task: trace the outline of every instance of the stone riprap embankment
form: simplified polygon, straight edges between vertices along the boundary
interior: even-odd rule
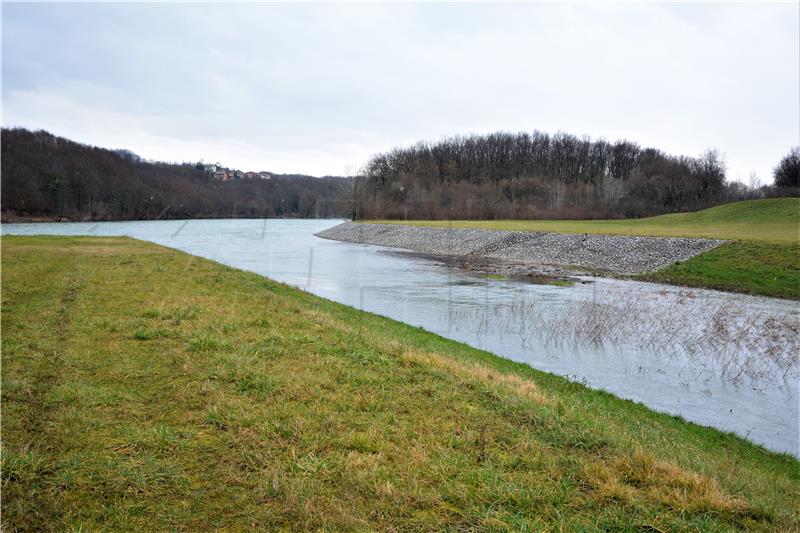
[[[368,224],[347,222],[317,233],[318,237],[335,240],[404,249],[429,255],[485,258],[533,264],[567,267],[575,271],[597,271],[626,275],[651,272],[719,246],[728,241],[691,238],[676,238],[534,232],[520,232],[496,230],[427,227],[386,224]]]

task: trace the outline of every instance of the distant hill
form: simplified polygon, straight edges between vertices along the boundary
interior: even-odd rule
[[[710,149],[698,157],[672,155],[625,140],[611,142],[559,132],[554,134],[536,131],[516,133],[498,132],[490,134],[449,137],[398,148],[373,156],[366,164],[358,186],[351,195],[351,211],[356,218],[406,219],[597,219],[644,217],[673,212],[693,211],[732,201],[751,199],[775,194],[788,195],[794,191],[752,187],[726,180],[724,157],[718,152]]]
[[[111,150],[81,144],[46,132],[3,128],[2,134],[2,215],[4,220],[32,219],[75,220],[127,220],[201,218],[320,217],[341,216],[343,211],[338,199],[344,180],[337,177],[318,178],[301,175],[274,175],[271,179],[243,178],[223,182],[215,178],[200,165],[147,162],[129,150]]]

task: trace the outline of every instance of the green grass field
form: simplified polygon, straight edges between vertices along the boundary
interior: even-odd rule
[[[641,278],[653,281],[794,299],[800,299],[800,198],[782,198],[731,203],[698,212],[673,214],[643,219],[574,221],[544,220],[502,220],[414,221],[384,220],[367,222],[443,227],[499,229],[517,231],[534,231],[651,236],[696,237],[731,240],[735,242],[657,272],[646,275]]]
[[[123,238],[23,237],[2,237],[2,530],[7,531],[75,531],[338,530],[623,531],[797,531],[800,527],[800,463],[794,458],[769,452],[732,435],[694,425],[391,320],[339,305],[251,274],[159,246]]]

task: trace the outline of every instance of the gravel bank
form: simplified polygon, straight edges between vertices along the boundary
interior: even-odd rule
[[[318,233],[318,237],[335,240],[405,249],[420,253],[441,256],[477,257],[511,261],[533,265],[566,267],[576,273],[583,270],[625,275],[645,273],[657,270],[678,261],[682,261],[723,244],[728,241],[690,238],[674,238],[532,232],[517,232],[496,230],[436,228],[398,225],[368,224],[347,222]]]

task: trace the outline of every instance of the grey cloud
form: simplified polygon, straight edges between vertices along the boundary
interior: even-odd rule
[[[744,178],[753,170],[765,179],[779,157],[800,140],[798,4],[670,5],[621,4],[614,6],[531,4],[352,5],[214,4],[3,4],[3,124],[47,129],[78,140],[104,146],[125,146],[150,158],[220,160],[239,167],[324,174],[339,173],[394,145],[453,134],[499,130],[559,130],[613,139],[623,137],[676,153],[695,155],[712,146],[727,153],[731,178]]]

